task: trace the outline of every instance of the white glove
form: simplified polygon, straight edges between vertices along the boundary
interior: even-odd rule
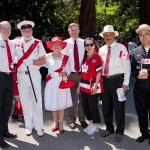
[[[51,77],[59,77],[59,73],[57,72],[53,72],[51,75]]]
[[[27,66],[33,65],[33,60],[29,60],[25,59],[26,60],[23,60],[24,65]]]

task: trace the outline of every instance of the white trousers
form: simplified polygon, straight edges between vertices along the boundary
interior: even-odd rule
[[[17,76],[19,87],[19,93],[23,110],[24,117],[25,123],[25,125],[26,129],[31,130],[34,128],[37,131],[42,130],[43,126],[43,117],[42,102],[41,85],[41,75],[39,71],[35,71],[37,72],[30,72],[34,88],[37,99],[37,103],[35,99],[35,98],[31,84],[30,77],[29,79],[29,74],[26,74],[22,72],[17,74]]]

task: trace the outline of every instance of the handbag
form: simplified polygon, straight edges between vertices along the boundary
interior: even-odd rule
[[[59,87],[61,89],[70,88],[74,86],[74,81],[73,81],[67,77],[67,79],[63,79],[63,78],[62,76],[62,81],[60,82]]]

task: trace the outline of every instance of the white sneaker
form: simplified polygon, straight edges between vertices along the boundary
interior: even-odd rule
[[[44,134],[43,130],[39,130],[38,132],[37,130],[37,135],[40,137],[42,137]]]
[[[99,127],[97,125],[93,125],[89,128],[91,129],[86,132],[88,135],[91,135],[99,131]]]
[[[90,129],[92,125],[93,124],[89,124],[83,131],[86,133],[89,131],[87,130],[91,130]]]
[[[32,129],[26,129],[26,135],[29,136],[32,134]]]

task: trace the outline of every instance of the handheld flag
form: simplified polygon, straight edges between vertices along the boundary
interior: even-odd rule
[[[142,64],[150,64],[150,59],[146,59],[142,58],[142,61],[141,59]]]

